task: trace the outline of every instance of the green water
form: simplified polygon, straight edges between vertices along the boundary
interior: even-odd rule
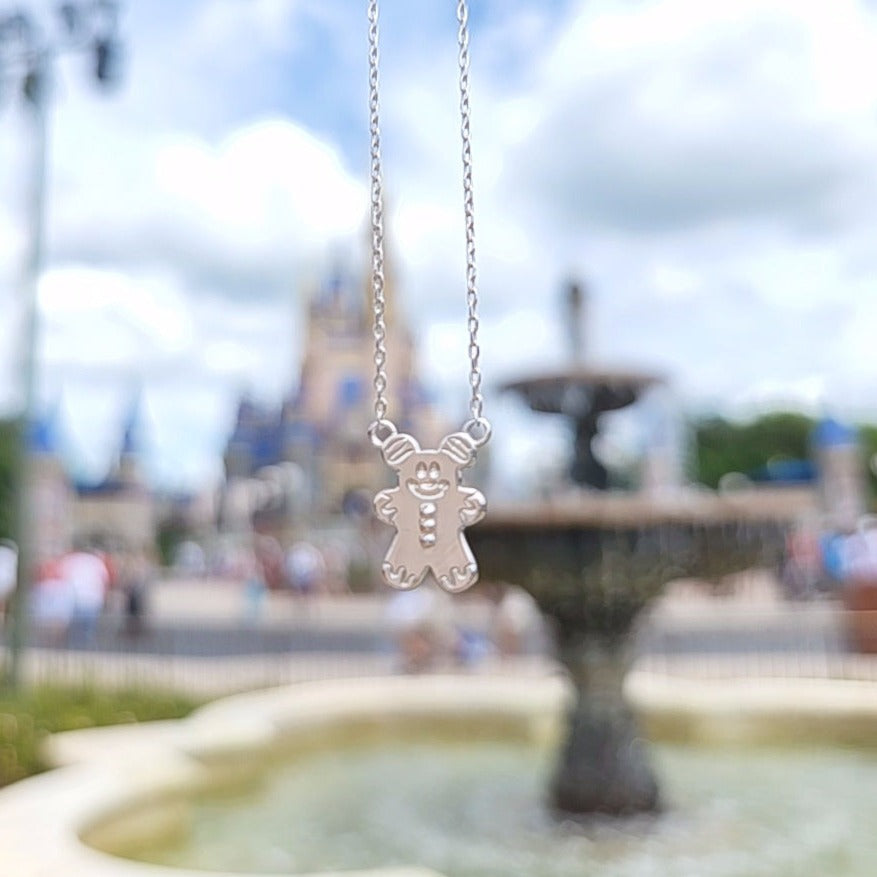
[[[662,817],[624,821],[603,820],[584,826],[553,821],[541,806],[549,765],[545,754],[517,744],[473,743],[381,746],[331,752],[273,771],[260,790],[237,798],[197,803],[193,831],[185,843],[142,857],[154,863],[212,870],[287,873],[422,863],[450,877],[872,877],[877,873],[877,755],[852,751],[781,749],[734,750],[655,747],[654,754],[670,806]]]

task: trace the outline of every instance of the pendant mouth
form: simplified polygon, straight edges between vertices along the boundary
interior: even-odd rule
[[[441,480],[436,482],[422,482],[414,479],[410,479],[405,483],[410,493],[420,500],[433,500],[443,498],[447,492],[450,485],[449,481],[445,480]]]

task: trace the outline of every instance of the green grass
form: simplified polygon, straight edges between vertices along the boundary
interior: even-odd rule
[[[101,726],[183,717],[200,704],[196,700],[177,693],[148,690],[104,690],[89,686],[63,686],[40,685],[16,691],[0,690],[0,787],[47,769],[40,755],[41,742],[51,733]]]

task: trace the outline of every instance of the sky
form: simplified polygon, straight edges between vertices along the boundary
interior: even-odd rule
[[[739,418],[776,407],[877,421],[877,4],[847,0],[716,0],[471,0],[472,129],[483,370],[496,460],[509,479],[526,478],[564,452],[565,436],[553,420],[535,421],[496,388],[508,379],[563,365],[569,353],[560,296],[569,278],[579,278],[590,290],[586,350],[591,363],[666,375],[676,410],[691,415],[710,410]],[[57,62],[50,105],[44,268],[39,284],[38,400],[42,410],[57,410],[73,466],[85,477],[100,477],[116,445],[128,410],[139,399],[147,472],[157,486],[191,489],[215,481],[240,393],[274,403],[296,386],[306,297],[340,254],[354,271],[363,265],[368,176],[366,0],[129,0],[119,19],[125,55],[121,80],[110,90],[95,87],[87,57],[71,52]],[[464,255],[454,6],[450,0],[382,0],[382,122],[389,248],[398,275],[400,303],[416,339],[422,377],[448,416],[464,418],[467,398]],[[21,271],[27,240],[27,185],[34,140],[20,103],[5,76],[0,97],[0,302],[9,316],[0,327],[0,412],[20,406]],[[605,454],[620,456],[644,437],[619,421]],[[50,6],[34,2],[28,9],[51,32]]]

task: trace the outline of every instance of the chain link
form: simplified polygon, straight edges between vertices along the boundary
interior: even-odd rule
[[[375,421],[369,429],[373,440],[381,434],[395,428],[387,419],[386,320],[384,262],[383,191],[379,118],[379,97],[378,0],[368,0],[370,146],[371,168],[372,286],[374,307]],[[463,428],[480,447],[490,437],[490,425],[483,416],[482,378],[480,364],[479,326],[475,239],[470,114],[468,0],[457,0],[459,82],[466,254],[467,328],[469,339],[468,343],[470,399],[469,408],[471,416]]]

